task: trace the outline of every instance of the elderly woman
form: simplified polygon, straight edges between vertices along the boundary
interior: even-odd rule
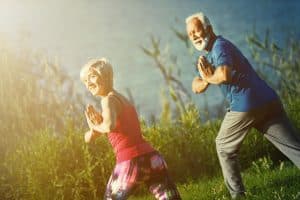
[[[142,183],[146,183],[149,189],[154,195],[156,199],[164,200],[173,199],[181,199],[176,187],[169,177],[166,164],[161,155],[147,142],[143,139],[136,111],[133,105],[123,96],[113,88],[113,72],[111,64],[104,58],[89,61],[81,70],[80,77],[83,82],[92,95],[101,97],[102,114],[96,111],[93,106],[87,106],[85,113],[90,130],[85,133],[85,141],[89,142],[106,132],[116,155],[116,165],[109,180],[105,194],[104,199],[118,199],[116,200],[126,199],[137,186]]]

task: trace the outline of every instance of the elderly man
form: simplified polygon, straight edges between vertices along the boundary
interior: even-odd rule
[[[240,173],[237,157],[241,145],[250,128],[255,128],[259,131],[294,163],[300,169],[300,141],[299,137],[291,125],[289,120],[276,93],[256,73],[248,61],[235,45],[221,36],[216,36],[210,23],[208,18],[200,12],[187,18],[186,23],[187,33],[196,50],[207,52],[206,56],[200,56],[198,63],[199,76],[195,77],[192,83],[192,89],[194,93],[203,93],[211,83],[219,85],[230,105],[223,121],[216,140],[216,148],[226,185],[233,199],[245,195],[245,190]]]

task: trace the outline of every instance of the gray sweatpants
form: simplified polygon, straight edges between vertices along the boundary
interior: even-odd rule
[[[216,145],[218,156],[222,170],[226,185],[233,199],[234,198],[243,195],[245,191],[240,172],[237,156],[241,145],[250,128],[255,128],[264,134],[265,137],[271,142],[284,154],[300,169],[300,140],[299,135],[292,126],[280,102],[278,101],[274,101],[257,109],[255,109],[249,112],[237,112],[231,111],[227,112],[221,126],[220,130],[216,139]]]

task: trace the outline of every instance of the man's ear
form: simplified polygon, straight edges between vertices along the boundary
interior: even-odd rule
[[[213,31],[211,24],[210,26],[209,24],[206,28],[206,36],[207,34],[212,35]]]

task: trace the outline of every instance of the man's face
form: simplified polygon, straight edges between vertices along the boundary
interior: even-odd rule
[[[102,96],[105,92],[107,87],[104,80],[101,77],[95,69],[91,68],[87,74],[87,76],[84,82],[87,88],[94,96],[98,95]]]
[[[204,50],[206,48],[208,41],[207,36],[205,33],[205,31],[202,24],[200,20],[196,18],[194,18],[188,22],[186,27],[188,36],[191,41],[196,49],[200,51]]]

